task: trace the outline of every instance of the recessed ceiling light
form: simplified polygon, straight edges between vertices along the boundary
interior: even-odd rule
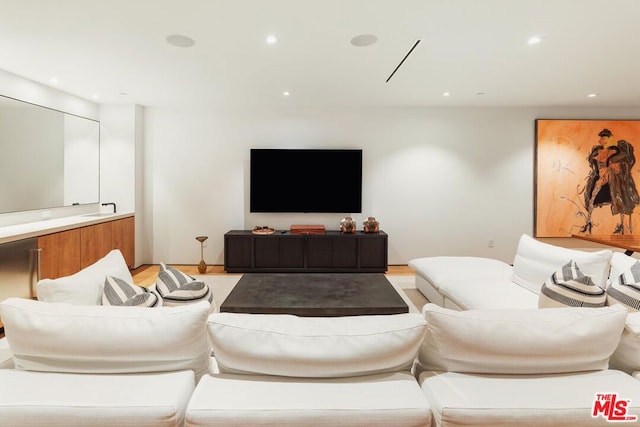
[[[283,96],[287,97],[291,95],[292,94],[288,91],[283,91]]]
[[[174,35],[170,35],[166,37],[166,41],[170,44],[177,47],[191,47],[195,45],[195,41],[191,38],[187,36],[183,35],[175,34]]]
[[[526,44],[533,45],[540,43],[542,40],[542,38],[538,36],[534,36],[530,38],[529,38]]]
[[[120,92],[120,95],[122,96],[126,96],[129,94],[125,92]]]
[[[482,96],[486,94],[485,92],[477,92],[476,96],[477,95],[478,96]]]
[[[265,39],[266,43],[271,45],[276,44],[278,40],[277,39],[274,35],[268,35]]]
[[[450,92],[445,92],[441,95],[444,97],[449,97],[451,95]]]
[[[594,98],[598,96],[600,94],[596,93],[591,93],[587,95],[587,97],[592,98]]]
[[[370,34],[363,34],[356,36],[351,39],[350,42],[353,46],[362,47],[368,46],[372,45],[376,43],[378,39],[377,36]]]

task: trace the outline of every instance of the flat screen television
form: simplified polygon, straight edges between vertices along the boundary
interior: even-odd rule
[[[250,149],[250,212],[350,213],[360,213],[362,209],[362,149]]]

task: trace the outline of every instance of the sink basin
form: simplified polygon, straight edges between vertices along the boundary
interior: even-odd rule
[[[83,215],[83,216],[88,217],[106,217],[115,215],[114,213],[100,212],[96,213],[92,213]]]

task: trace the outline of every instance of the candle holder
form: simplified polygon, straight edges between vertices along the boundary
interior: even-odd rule
[[[208,238],[208,236],[199,236],[195,238],[200,242],[201,246],[201,259],[198,265],[198,270],[200,274],[202,274],[206,273],[207,268],[207,264],[205,263],[203,253],[204,243]]]

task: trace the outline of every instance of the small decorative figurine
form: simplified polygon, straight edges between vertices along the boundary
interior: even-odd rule
[[[348,217],[343,218],[340,223],[340,231],[343,233],[355,233],[356,229],[356,225],[352,218],[353,217],[346,216]]]
[[[201,243],[201,260],[198,265],[198,270],[200,274],[204,274],[206,272],[207,266],[207,265],[204,260],[203,253],[204,243],[208,238],[208,236],[199,236],[195,238]]]
[[[374,218],[376,217],[369,217],[363,222],[364,228],[364,232],[367,233],[375,233],[379,232],[379,222]]]

